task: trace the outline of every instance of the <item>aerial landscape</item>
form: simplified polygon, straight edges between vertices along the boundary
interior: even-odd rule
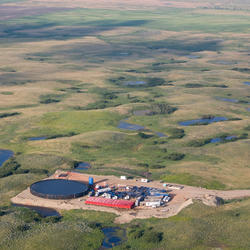
[[[49,250],[60,249],[129,249],[134,250],[173,249],[250,249],[250,97],[250,2],[246,0],[140,0],[136,1],[108,0],[0,0],[0,238],[0,249]]]

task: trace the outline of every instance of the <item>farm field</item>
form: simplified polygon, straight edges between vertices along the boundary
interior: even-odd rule
[[[30,213],[22,209],[11,207],[10,198],[16,195],[33,183],[53,173],[58,169],[72,170],[81,162],[88,163],[90,167],[77,171],[92,174],[138,177],[211,189],[229,190],[250,188],[250,137],[250,85],[250,4],[245,0],[230,1],[226,0],[214,1],[175,0],[171,1],[150,0],[142,1],[91,1],[2,0],[0,4],[0,147],[0,164],[2,156],[11,158],[0,165],[0,236],[9,238],[0,245],[1,249],[15,249],[28,238],[30,243],[25,244],[23,249],[35,249],[48,236],[45,226],[59,238],[67,238],[56,246],[50,238],[47,249],[61,249],[68,242],[68,248],[85,249],[98,249],[101,245],[103,235],[100,227],[87,220],[84,225],[73,223],[80,217],[86,219],[89,212],[67,211],[60,221],[32,220],[26,223],[31,229],[24,229],[22,213]],[[123,226],[127,233],[127,242],[115,248],[119,249],[164,249],[165,244],[171,249],[210,249],[219,247],[223,249],[249,249],[245,237],[249,229],[246,221],[250,213],[248,199],[240,201],[233,201],[219,208],[212,208],[196,203],[182,211],[180,215],[166,219],[136,220]],[[145,246],[146,232],[152,223],[153,230],[157,228],[159,243],[150,242]],[[87,235],[89,240],[77,243],[64,229],[70,225],[72,231]],[[111,214],[104,214],[102,227],[112,222],[115,216]],[[93,212],[96,224],[103,217]],[[186,229],[178,237],[176,233],[182,226]],[[37,235],[38,231],[44,233],[41,237]],[[228,228],[222,233],[221,228]]]

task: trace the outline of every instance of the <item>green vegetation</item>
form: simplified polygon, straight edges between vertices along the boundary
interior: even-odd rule
[[[99,249],[104,236],[100,228],[113,225],[115,215],[88,211],[62,211],[63,218],[43,218],[25,209],[10,207],[10,198],[25,189],[32,183],[42,179],[60,169],[71,170],[76,162],[89,162],[91,166],[86,173],[148,178],[215,189],[249,189],[249,106],[249,87],[243,82],[248,81],[249,39],[250,6],[247,1],[241,0],[228,3],[224,0],[218,1],[171,1],[171,5],[165,6],[158,1],[146,3],[143,7],[137,3],[116,1],[108,4],[101,2],[97,9],[92,1],[71,3],[67,0],[62,1],[63,8],[45,0],[43,6],[31,6],[23,0],[21,9],[17,0],[5,0],[0,2],[0,55],[0,149],[11,149],[16,155],[0,167],[0,234],[1,238],[0,249],[41,249]],[[182,211],[179,215],[166,219],[136,220],[121,227],[127,231],[126,241],[113,249],[210,249],[214,248],[249,249],[249,199],[230,202],[220,208],[211,208],[197,203]],[[213,123],[208,126],[180,126],[178,122],[198,118],[212,118],[216,116],[228,117],[228,122]],[[121,120],[146,127],[142,132],[116,128]],[[240,101],[233,103],[217,100],[218,95],[225,98],[229,96]],[[29,137],[46,137],[46,140],[29,141]],[[209,143],[214,138],[221,138],[221,142]],[[227,141],[226,136],[237,136]],[[157,131],[167,136],[161,138]],[[3,4],[11,1],[11,6]]]
[[[7,161],[4,165],[0,167],[0,178],[1,178],[12,175],[13,174],[15,174],[20,166],[20,164],[15,160],[16,159],[12,157],[11,159]]]
[[[209,189],[224,189],[225,187],[225,185],[219,181],[217,180],[208,180],[204,179],[204,178],[189,174],[190,173],[180,173],[178,174],[168,174],[163,178],[163,182],[164,181],[172,183],[178,183],[188,185],[198,186],[203,187]]]
[[[14,112],[12,113],[0,113],[0,119],[3,118],[14,116],[22,114],[18,112]]]

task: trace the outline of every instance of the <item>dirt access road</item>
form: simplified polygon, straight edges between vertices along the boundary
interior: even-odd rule
[[[116,223],[127,223],[134,219],[143,219],[152,217],[161,218],[165,218],[173,216],[179,213],[183,209],[193,203],[193,200],[201,200],[205,205],[216,206],[217,202],[216,197],[220,197],[227,200],[230,199],[234,199],[246,197],[250,197],[250,190],[233,190],[227,191],[209,190],[202,188],[183,185],[183,189],[171,190],[168,188],[164,188],[171,194],[173,198],[166,206],[157,208],[145,207],[137,207],[131,210],[118,209],[91,205],[85,205],[86,196],[80,198],[67,200],[56,200],[46,199],[35,196],[30,193],[30,189],[28,188],[16,196],[11,199],[11,202],[24,205],[48,207],[58,210],[65,210],[76,209],[91,210],[115,213],[117,216],[115,220]],[[91,175],[94,179],[95,184],[114,186],[123,185],[155,187],[163,189],[162,183],[158,181],[154,181],[147,183],[143,183],[138,179],[126,180],[122,180],[114,176],[107,176]],[[58,170],[56,173],[48,178],[58,178],[61,173],[67,174],[66,179],[87,182],[90,175],[73,172],[66,172]]]

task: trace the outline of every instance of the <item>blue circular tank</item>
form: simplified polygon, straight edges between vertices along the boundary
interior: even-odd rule
[[[48,179],[40,181],[34,183],[30,186],[30,190],[33,195],[48,199],[71,199],[80,197],[84,195],[88,192],[88,185],[84,183],[76,181],[71,180],[59,179]]]

